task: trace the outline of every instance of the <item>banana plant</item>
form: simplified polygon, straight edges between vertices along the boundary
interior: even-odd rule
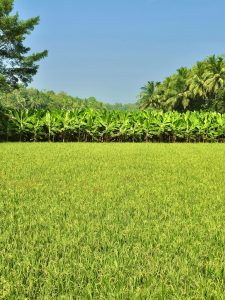
[[[9,124],[11,125],[12,131],[17,136],[19,136],[19,140],[21,143],[22,139],[25,139],[26,141],[26,136],[29,132],[30,134],[29,123],[30,119],[32,114],[33,114],[32,110],[24,109],[26,110],[20,110],[14,109],[16,110],[9,110]]]
[[[188,112],[182,113],[171,111],[167,112],[150,110],[146,111],[133,112],[109,111],[106,110],[98,111],[86,108],[77,110],[57,110],[49,111],[33,109],[19,110],[20,109],[9,110],[0,114],[0,140],[27,141],[50,141],[48,142],[60,141],[65,142],[69,141],[84,142],[108,142],[112,141],[117,142],[178,142],[202,142],[225,141],[225,114],[213,112]]]

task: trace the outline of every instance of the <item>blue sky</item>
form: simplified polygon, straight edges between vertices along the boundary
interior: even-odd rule
[[[41,62],[39,72],[33,81],[32,86],[43,89],[59,91],[63,90],[74,96],[85,97],[94,96],[100,100],[113,103],[118,102],[126,103],[135,101],[140,88],[149,80],[159,81],[172,73],[181,66],[190,66],[209,55],[225,53],[225,20],[224,16],[225,6],[225,0],[66,0],[62,1],[56,0],[15,0],[15,9],[19,12],[21,17],[25,18],[40,15],[42,21],[26,42],[35,51],[49,49],[49,57]]]

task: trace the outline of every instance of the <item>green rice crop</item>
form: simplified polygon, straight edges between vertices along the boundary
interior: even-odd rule
[[[224,299],[225,291],[225,168],[225,147],[221,144],[115,144],[75,143],[71,144],[55,143],[1,143],[0,149],[0,299],[178,299]]]

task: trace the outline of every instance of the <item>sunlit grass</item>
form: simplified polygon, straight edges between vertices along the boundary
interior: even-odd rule
[[[0,144],[0,299],[224,299],[225,291],[225,156],[225,145],[161,144]]]

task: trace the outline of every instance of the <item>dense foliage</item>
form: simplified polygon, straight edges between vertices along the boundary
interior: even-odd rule
[[[0,141],[40,141],[93,142],[152,142],[156,141],[167,142],[186,142],[225,141],[225,114],[213,112],[185,112],[187,113],[171,112],[164,113],[160,111],[124,112],[119,111],[97,110],[90,109],[72,110],[37,110],[33,109],[19,110],[4,110],[0,122]]]
[[[167,78],[162,82],[148,82],[144,88],[143,86],[139,99],[139,107],[143,109],[152,108],[165,110],[163,111],[176,110],[181,112],[188,110],[202,110],[215,111],[223,113],[225,112],[225,61],[224,56],[217,56],[213,55],[204,60],[199,62],[190,69],[183,67],[177,70],[177,73]]]
[[[13,91],[9,93],[0,93],[0,105],[6,108],[17,109],[43,109],[47,110],[62,109],[66,109],[70,110],[74,109],[91,108],[97,110],[107,109],[108,110],[112,110],[131,111],[138,110],[137,104],[125,104],[117,103],[113,104],[105,103],[96,99],[95,97],[91,97],[84,99],[77,97],[71,96],[64,92],[56,93],[53,91],[41,91],[37,89],[33,88],[25,88],[20,85],[20,88]]]
[[[24,21],[20,19],[18,13],[12,16],[13,6],[14,0],[1,0],[0,3],[0,91],[7,91],[11,89],[17,88],[20,83],[26,85],[31,82],[33,76],[37,73],[38,67],[38,62],[42,59],[47,56],[47,51],[39,52],[40,53],[29,54],[31,49],[23,44],[27,34],[28,36],[39,22],[39,17],[35,17]]]

